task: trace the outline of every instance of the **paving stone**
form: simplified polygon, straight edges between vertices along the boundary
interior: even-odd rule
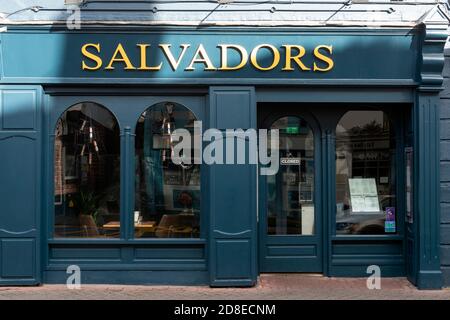
[[[253,299],[257,300],[276,299],[282,300],[291,299],[299,300],[304,299],[347,300],[360,299],[368,300],[379,299],[429,299],[450,300],[450,289],[424,291],[418,290],[404,278],[383,278],[381,282],[381,290],[367,290],[365,278],[330,278],[316,275],[294,274],[266,274],[261,276],[258,285],[253,288],[212,288],[205,286],[131,286],[109,285],[82,285],[81,290],[69,290],[63,285],[45,285],[37,287],[0,287],[0,300],[13,300],[20,299],[33,300],[37,299],[52,300],[101,300],[110,299],[114,300],[121,299],[132,300],[136,299],[155,300],[171,300],[175,299],[184,300],[201,300],[216,299],[223,300],[238,299]]]

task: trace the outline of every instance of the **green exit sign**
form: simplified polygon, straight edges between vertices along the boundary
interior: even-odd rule
[[[298,134],[299,132],[299,127],[297,126],[293,127],[288,127],[285,129],[287,134]]]

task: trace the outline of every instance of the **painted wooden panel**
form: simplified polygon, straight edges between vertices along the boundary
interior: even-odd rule
[[[216,280],[223,280],[226,282],[240,280],[251,282],[252,280],[252,255],[250,254],[252,245],[250,239],[233,240],[225,239],[216,240],[215,272]],[[229,265],[232,264],[232,267]]]
[[[203,270],[194,271],[190,270],[177,271],[169,270],[152,271],[146,270],[136,270],[130,271],[121,266],[119,270],[105,270],[105,268],[97,270],[85,270],[81,275],[81,280],[83,284],[104,284],[151,285],[207,285],[208,281],[208,273]],[[65,270],[56,271],[52,270],[44,272],[45,283],[56,284],[66,283],[67,277]]]
[[[213,165],[209,167],[210,197],[210,229],[209,250],[210,282],[211,286],[252,286],[256,281],[256,234],[257,230],[256,223],[256,165],[252,164],[239,165],[234,163],[225,165]],[[256,128],[256,107],[253,87],[211,87],[210,92],[210,127],[235,129],[239,126],[246,128]],[[224,109],[232,104],[234,121],[230,121],[230,115],[224,114]]]
[[[362,277],[366,275],[367,268],[371,265],[375,265],[380,266],[383,276],[405,276],[405,258],[401,255],[381,255],[363,254],[357,255],[351,254],[353,255],[332,256],[331,261],[330,275],[358,276]],[[397,266],[397,272],[393,274],[386,272],[385,267],[387,266]],[[361,270],[354,274],[350,269],[346,271],[345,267],[353,266],[355,270]]]
[[[16,129],[20,130],[27,129],[35,129],[36,107],[36,92],[33,90],[4,90],[2,93],[2,98],[1,103],[3,119],[2,124],[3,129]]]
[[[64,243],[50,244],[48,265],[46,267],[46,271],[62,271],[72,264],[79,265],[82,270],[89,271],[113,271],[128,271],[131,273],[144,270],[151,271],[168,271],[207,270],[206,266],[205,249],[203,244],[194,245],[178,243],[178,244],[173,243],[164,245],[152,244],[127,243],[126,241],[116,241],[100,243],[97,241],[87,241],[83,244],[78,243],[68,240]],[[166,279],[165,283],[171,283],[170,279]],[[158,283],[164,283],[161,279]],[[132,274],[129,278],[133,278]],[[55,240],[52,242],[59,242]]]
[[[242,108],[242,105],[250,105],[250,97],[247,91],[235,92],[223,91],[225,92],[215,91],[216,117],[217,129],[239,128],[246,129],[251,125],[251,119],[250,108]]]
[[[332,252],[333,255],[343,255],[362,254],[371,255],[369,254],[378,255],[403,255],[403,246],[402,242],[387,242],[383,243],[363,242],[358,243],[345,243],[337,244],[333,245]]]
[[[2,279],[15,278],[23,279],[24,278],[33,278],[35,275],[35,253],[36,245],[34,239],[1,239],[1,269],[0,284]]]
[[[113,260],[120,261],[121,255],[120,248],[96,248],[92,245],[88,247],[75,248],[65,247],[54,248],[50,250],[50,260],[56,259],[62,259],[60,260],[68,259],[85,260],[90,259],[98,261],[101,260]]]
[[[381,268],[385,265],[398,265],[404,267],[405,262],[403,256],[399,256],[385,255],[387,256],[379,255],[367,255],[363,254],[357,255],[352,254],[347,256],[333,256],[331,262],[333,267],[331,273],[333,274],[336,266],[357,266],[362,270],[366,269],[371,265],[377,265],[381,267]],[[405,270],[403,269],[401,274],[396,274],[399,275],[405,276]],[[348,276],[357,276],[359,275],[348,273]],[[363,276],[360,273],[359,276]]]
[[[204,259],[204,247],[190,248],[189,247],[183,248],[175,248],[172,246],[167,246],[165,247],[160,247],[138,248],[135,249],[135,260],[140,260],[163,259],[177,259],[181,260],[188,259]]]
[[[304,245],[300,246],[290,245],[281,246],[269,245],[267,248],[267,254],[270,256],[281,256],[285,257],[290,256],[316,256],[317,254],[317,250],[316,246],[312,245]]]
[[[36,228],[37,208],[37,190],[38,186],[37,182],[36,161],[37,149],[35,138],[18,134],[3,137],[0,132],[0,161],[1,165],[0,172],[0,189],[2,212],[0,216],[0,230],[9,233],[20,233],[29,232]]]
[[[0,262],[0,285],[33,285],[40,282],[40,240],[39,236],[40,222],[40,154],[40,115],[40,88],[30,86],[1,86],[0,91],[0,182],[0,241],[1,245]]]
[[[252,213],[255,199],[249,199],[251,189],[254,185],[255,181],[253,181],[255,166],[237,165],[217,165],[214,169],[214,178],[216,183],[212,185],[212,192],[214,196],[214,202],[215,210],[217,210],[214,221],[214,230],[229,234],[236,234],[245,232],[250,230],[253,218]]]
[[[376,265],[380,266],[382,276],[405,276],[405,258],[403,241],[373,241],[334,241],[331,250],[331,255],[330,276],[367,276],[367,267],[371,265]]]

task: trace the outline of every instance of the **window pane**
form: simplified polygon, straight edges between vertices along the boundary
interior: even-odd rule
[[[381,111],[348,111],[340,121],[336,129],[336,234],[390,234],[396,232],[396,206],[395,155],[396,149],[394,132],[387,114]]]
[[[267,232],[270,235],[314,235],[314,141],[313,132],[305,121],[297,117],[290,116],[281,118],[273,123],[270,129],[279,129],[279,137],[280,168],[276,175],[267,176],[268,203]]]
[[[189,163],[180,165],[174,164],[172,160],[174,144],[171,138],[171,134],[176,129],[187,129],[191,135],[191,159],[194,159],[194,125],[195,117],[193,113],[183,106],[179,104],[167,102],[154,105],[142,114],[138,122],[136,130],[136,196],[134,218],[136,238],[198,238],[200,234],[200,165]]]
[[[55,135],[54,156],[55,210],[55,220],[54,237],[119,237],[120,233],[120,148],[119,127],[113,114],[103,107],[93,103],[80,103],[68,109],[60,118],[57,124]]]

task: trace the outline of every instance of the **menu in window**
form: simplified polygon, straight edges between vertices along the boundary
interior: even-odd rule
[[[349,186],[351,199],[352,211],[355,212],[374,212],[379,213],[380,211],[376,182],[375,178],[354,178],[349,180]]]

